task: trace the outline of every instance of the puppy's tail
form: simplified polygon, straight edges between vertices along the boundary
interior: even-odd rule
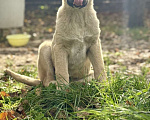
[[[35,86],[40,84],[42,82],[38,79],[34,79],[23,75],[21,75],[12,71],[8,69],[6,69],[5,72],[7,74],[14,78],[16,80],[23,83],[31,86]]]

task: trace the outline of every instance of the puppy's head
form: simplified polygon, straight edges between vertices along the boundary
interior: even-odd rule
[[[67,4],[72,7],[81,8],[88,6],[87,5],[90,0],[66,0]]]

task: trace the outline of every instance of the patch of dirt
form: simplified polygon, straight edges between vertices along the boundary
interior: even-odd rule
[[[37,55],[37,49],[33,48],[26,48],[20,49],[22,48],[15,48],[17,49],[13,48],[14,49],[10,48],[8,48],[8,52],[5,48],[5,54],[0,54],[0,75],[3,75],[3,71],[7,68],[9,68],[15,71],[16,71],[28,65],[34,65],[32,66],[36,67]],[[15,51],[12,55],[12,53],[13,50]],[[11,49],[12,49],[12,50],[11,52]]]
[[[141,69],[145,67],[146,68],[150,68],[150,50],[148,49],[142,50],[138,50],[133,48],[131,49],[124,51],[126,50],[120,50],[116,49],[115,51],[109,52],[111,51],[106,51],[104,54],[104,58],[107,57],[109,58],[110,64],[109,66],[110,70],[115,72],[116,71],[123,69],[127,69],[131,73],[138,74],[142,72]]]

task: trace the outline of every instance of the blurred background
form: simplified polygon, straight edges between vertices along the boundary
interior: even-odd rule
[[[110,66],[111,69],[118,69],[121,65],[128,69],[132,71],[136,70],[140,72],[141,66],[145,66],[149,67],[150,59],[150,49],[149,51],[150,45],[150,0],[94,0],[94,7],[97,12],[97,15],[100,21],[101,35],[102,46],[104,53],[104,58],[106,62],[105,63]],[[15,66],[22,66],[26,64],[32,64],[36,65],[37,51],[38,47],[43,41],[52,39],[55,28],[56,13],[61,4],[61,0],[12,0],[0,0],[0,16],[1,14],[0,21],[0,59],[2,68],[10,67]],[[12,47],[8,42],[6,38],[8,35],[15,34],[23,34],[25,33],[31,35],[31,37],[28,44],[24,46],[20,47]],[[21,61],[17,61],[18,58]]]
[[[110,49],[111,47],[126,48],[137,47],[141,47],[132,40],[142,40],[142,43],[144,44],[150,40],[150,0],[94,0],[95,6],[94,6],[101,23],[100,26],[102,30],[101,36],[102,42],[107,45],[110,44],[111,46],[106,46],[106,49]],[[1,10],[1,14],[5,14],[5,19],[0,18],[0,47],[5,47],[10,45],[7,44],[6,37],[7,35],[17,33],[27,33],[31,35],[31,41],[33,40],[40,40],[51,39],[54,31],[55,29],[55,25],[56,13],[58,9],[61,4],[61,0],[21,0],[22,7],[26,6],[25,7],[25,11],[22,9],[24,12],[16,13],[12,15],[11,10],[7,12],[4,8],[8,8],[8,3],[10,4],[9,6],[15,6],[15,7],[11,9],[15,9],[21,12],[21,8],[16,9],[18,5],[19,4],[18,0],[14,0],[12,3],[11,0],[6,0],[6,4],[4,6],[4,1],[0,0],[0,2],[2,2],[0,6],[3,6],[3,9]],[[23,15],[21,19],[15,14],[24,14],[24,21],[23,19]],[[142,45],[142,48],[149,48],[149,46],[145,45],[146,46]],[[7,24],[6,19],[9,20]],[[112,47],[112,42],[115,45],[113,46]],[[16,7],[14,1],[16,1]],[[11,18],[15,19],[13,20],[9,19]],[[13,25],[8,25],[8,24],[12,24]],[[6,28],[5,26],[4,24],[6,24]],[[41,42],[39,41],[36,43]]]

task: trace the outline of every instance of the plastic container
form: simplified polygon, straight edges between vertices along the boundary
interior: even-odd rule
[[[14,47],[19,47],[24,46],[28,43],[31,36],[32,35],[24,34],[15,34],[13,35],[9,35],[6,37],[10,45]]]

